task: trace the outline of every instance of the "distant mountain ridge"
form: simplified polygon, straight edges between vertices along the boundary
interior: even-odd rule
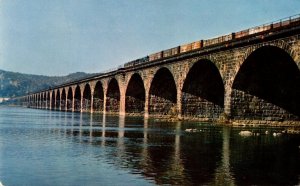
[[[31,92],[49,88],[50,87],[55,86],[69,82],[85,78],[96,75],[98,74],[87,74],[89,73],[80,72],[72,73],[66,76],[49,76],[37,75],[25,74],[0,70],[0,97],[13,97],[25,95]]]

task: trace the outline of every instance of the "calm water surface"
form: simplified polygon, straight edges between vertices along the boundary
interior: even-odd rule
[[[42,110],[0,107],[0,181],[6,186],[31,185],[149,185],[300,185],[300,135],[290,134],[284,134],[274,137],[272,133],[282,131],[284,128],[233,128],[210,124],[186,122],[175,122],[171,123],[154,120],[143,120],[143,118],[107,116]],[[243,137],[238,134],[242,130],[249,130],[261,134],[258,136]],[[196,132],[187,132],[186,129],[196,129]],[[264,133],[269,130],[269,134]]]

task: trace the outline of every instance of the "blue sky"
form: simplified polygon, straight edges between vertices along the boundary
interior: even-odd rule
[[[300,13],[300,0],[294,0],[121,0],[10,0],[0,0],[0,69],[31,74],[52,75],[65,75],[78,71],[91,73],[100,72],[158,51],[202,39],[206,39],[223,35],[250,27],[277,20],[292,15]]]

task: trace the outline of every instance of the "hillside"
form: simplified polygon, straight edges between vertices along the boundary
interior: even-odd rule
[[[82,72],[73,73],[66,76],[49,76],[35,75],[25,74],[0,70],[0,97],[12,97],[24,95],[30,92],[33,92],[38,90],[45,89],[49,87],[58,85],[72,81],[84,78],[90,76],[95,75],[97,74],[89,74]]]

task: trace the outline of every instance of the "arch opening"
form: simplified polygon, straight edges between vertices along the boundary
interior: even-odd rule
[[[61,100],[60,95],[60,90],[57,90],[56,97],[56,105],[55,103],[56,107],[55,105],[55,110],[59,110],[60,108],[60,98]]]
[[[34,107],[35,109],[36,105],[36,95],[31,96],[33,97],[32,107]]]
[[[45,94],[47,95],[46,98],[47,102],[46,100],[46,108],[49,109],[50,109],[50,100],[51,102],[50,95],[50,91],[49,91]]]
[[[148,107],[149,114],[158,115],[177,115],[176,103],[177,101],[177,93],[176,86],[172,73],[166,68],[162,68],[158,70],[153,79],[150,87],[149,98],[149,109]]]
[[[37,108],[38,108],[38,95],[36,93],[34,96],[34,107]]]
[[[109,112],[119,112],[120,102],[120,92],[118,83],[116,79],[114,77],[110,82],[108,86],[107,92],[106,103],[106,111]]]
[[[36,108],[36,104],[37,100],[36,102],[37,98],[36,100],[36,95],[33,95],[33,107]]]
[[[98,112],[99,112],[103,111],[104,97],[104,93],[102,84],[99,80],[96,84],[94,92],[93,103],[93,111]]]
[[[89,84],[87,83],[85,86],[83,94],[82,109],[82,110],[87,112],[91,110],[91,89]]]
[[[30,95],[28,99],[28,106],[29,108],[32,107],[32,96]]]
[[[192,66],[185,80],[182,91],[182,115],[186,117],[192,117],[214,119],[218,119],[220,115],[224,112],[224,86],[223,81],[218,69],[211,61],[207,60],[200,60]]]
[[[56,106],[55,104],[56,102],[55,92],[56,91],[52,90],[51,103],[51,109],[54,110],[55,110]]]
[[[38,94],[37,97],[37,107],[40,108],[41,108],[41,94]]]
[[[37,94],[37,108],[40,108],[40,102],[41,102],[40,98],[40,94]]]
[[[126,92],[125,101],[125,109],[126,113],[133,113],[137,114],[137,113],[141,114],[144,113],[145,101],[145,90],[143,81],[139,74],[134,74],[131,78],[128,84]]]
[[[77,84],[76,90],[75,88],[74,101],[74,111],[76,112],[80,112],[81,110],[81,93],[80,88]]]
[[[41,108],[44,109],[46,105],[45,93],[43,93],[45,92],[41,93]]]
[[[61,98],[61,100],[60,105],[61,103],[60,108],[62,110],[66,110],[66,92],[64,88],[63,87]]]
[[[37,108],[40,108],[41,102],[40,94],[37,94]]]
[[[39,93],[39,107],[41,110],[43,103],[42,105],[43,102],[42,97],[42,93]]]
[[[73,92],[71,87],[69,87],[67,97],[67,104],[66,102],[67,107],[67,111],[72,111],[72,106],[73,108],[72,104],[73,106]]]
[[[46,109],[47,101],[46,92],[43,93],[43,97],[42,100],[43,98],[43,103],[42,108],[45,109]]]
[[[40,104],[39,99],[39,98],[38,94],[35,94],[33,97],[33,107],[35,108],[39,108],[39,102]]]
[[[239,69],[232,86],[231,103],[231,116],[237,119],[250,119],[283,121],[284,120],[300,120],[300,71],[296,64],[289,54],[282,49],[272,46],[264,46],[252,52]]]

